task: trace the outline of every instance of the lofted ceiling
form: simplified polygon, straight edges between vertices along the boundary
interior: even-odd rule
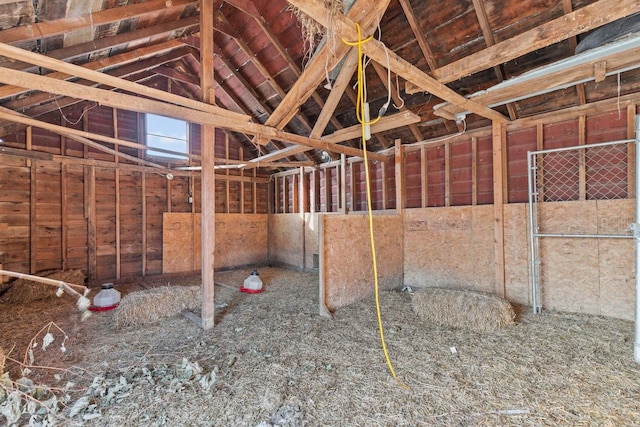
[[[167,99],[162,101],[215,114],[212,124],[223,128],[262,165],[269,161],[280,167],[326,161],[326,152],[354,155],[361,146],[355,111],[357,50],[339,41],[356,39],[354,22],[359,22],[366,36],[374,34],[374,39],[361,46],[371,60],[365,69],[367,96],[372,112],[376,112],[392,97],[385,116],[372,127],[373,139],[367,144],[371,152],[387,149],[398,139],[407,144],[436,138],[490,125],[491,121],[508,122],[640,93],[640,46],[633,33],[604,47],[598,47],[576,55],[576,46],[597,28],[639,12],[640,2],[628,0],[356,0],[347,15],[329,16],[322,0],[214,0],[214,40],[213,57],[215,105],[227,111],[200,109],[196,104]],[[5,138],[23,129],[26,120],[18,121],[16,113],[38,121],[61,109],[85,109],[99,101],[70,92],[50,79],[72,82],[80,87],[107,89],[153,97],[153,93],[94,76],[98,73],[163,90],[193,101],[202,101],[202,62],[199,3],[191,0],[39,0],[17,1],[0,1],[0,107],[0,137]],[[292,4],[324,25],[330,25],[338,41],[317,49],[313,58],[306,52],[300,25],[291,11]],[[35,54],[23,57],[13,46]],[[48,77],[39,87],[35,75]],[[59,61],[83,68],[63,68]]]

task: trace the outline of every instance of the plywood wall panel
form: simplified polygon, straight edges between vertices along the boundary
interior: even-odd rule
[[[539,217],[540,229],[548,233],[596,234],[598,230],[597,207],[595,202],[591,201],[574,201],[570,202],[539,203]],[[575,214],[579,211],[579,215]]]
[[[305,230],[304,217],[298,214],[275,214],[270,216],[269,225],[270,229],[269,244],[271,262],[288,265],[298,268],[304,268],[304,242]]]
[[[509,204],[504,206],[505,272],[505,282],[507,291],[506,298],[510,301],[522,304],[531,305],[529,258],[530,247],[529,239],[528,206],[525,204]]]
[[[323,297],[325,306],[332,311],[361,299],[369,297],[373,294],[374,286],[371,251],[370,250],[368,217],[364,215],[323,215],[320,219],[323,223],[321,228],[324,245],[321,249],[321,263],[324,293]],[[380,287],[385,290],[402,286],[403,263],[402,261],[403,247],[402,217],[394,215],[375,215],[374,226]]]
[[[634,267],[635,255],[633,240],[616,240],[606,239],[599,242],[598,249],[600,288],[600,314],[634,321],[635,281]]]
[[[215,269],[225,269],[248,265],[266,264],[267,260],[267,215],[216,214]],[[163,216],[162,273],[193,271],[201,268],[201,215],[185,213],[165,213]]]
[[[306,269],[318,268],[319,258],[319,223],[318,225],[320,215],[316,213],[307,213],[303,216],[305,217],[304,225],[305,223],[304,245],[305,243],[304,252],[305,256],[303,268]]]

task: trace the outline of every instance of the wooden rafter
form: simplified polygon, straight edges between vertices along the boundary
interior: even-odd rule
[[[501,123],[509,120],[503,115],[489,108],[471,101],[436,80],[386,48],[383,44],[374,38],[361,46],[365,54],[377,62],[383,64],[388,62],[392,71],[415,84],[424,90],[434,94],[442,99],[453,103],[462,105],[469,110],[482,116]],[[338,35],[346,40],[357,40],[357,33],[355,27],[355,22],[345,15],[338,15],[328,20],[329,15],[322,1],[318,0],[309,1],[297,0],[287,0],[325,26],[331,25]]]
[[[432,74],[440,83],[447,83],[520,57],[526,54],[577,35],[640,11],[640,3],[636,0],[601,0],[596,2],[499,43],[440,68],[433,70]]]
[[[580,83],[576,85],[576,91],[578,96],[579,102],[581,105],[586,103],[586,95],[585,90],[584,83]],[[569,14],[573,11],[572,2],[571,0],[563,0],[563,10],[565,14]],[[577,36],[573,36],[569,38],[569,44],[571,51],[570,53],[573,54],[575,52],[577,45]]]
[[[14,43],[46,38],[87,27],[109,24],[127,19],[138,18],[157,14],[162,11],[167,12],[182,9],[186,6],[196,4],[193,0],[150,0],[150,1],[88,13],[77,17],[71,17],[20,26],[0,31],[0,43]]]
[[[409,0],[398,0],[401,6],[407,19],[418,44],[425,59],[431,70],[437,69],[438,67],[430,47],[419,24]]]
[[[483,0],[472,0],[478,21],[480,25],[486,45],[489,47],[493,46],[495,42]],[[505,76],[500,64],[493,67],[498,82],[504,82]],[[515,108],[511,102],[507,106],[509,114],[511,120],[515,120],[517,116]]]

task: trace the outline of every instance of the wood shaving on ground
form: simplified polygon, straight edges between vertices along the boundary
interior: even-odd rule
[[[112,312],[97,313],[82,324],[81,334],[87,337],[84,343],[75,342],[68,350],[78,355],[77,368],[63,377],[58,386],[73,382],[76,390],[63,413],[64,425],[100,426],[109,425],[244,425],[248,426],[383,425],[507,425],[532,426],[583,425],[640,426],[640,369],[633,359],[633,322],[583,314],[545,312],[534,316],[527,307],[520,313],[516,324],[489,334],[437,325],[429,327],[416,319],[409,294],[391,291],[380,292],[386,343],[397,374],[411,389],[402,389],[388,372],[381,349],[373,297],[336,311],[332,321],[318,315],[318,275],[272,268],[259,270],[266,287],[262,294],[247,295],[223,288],[216,288],[215,303],[228,305],[216,313],[216,327],[207,331],[178,315],[142,327],[132,326],[116,329]],[[216,280],[238,287],[251,271],[216,273]]]

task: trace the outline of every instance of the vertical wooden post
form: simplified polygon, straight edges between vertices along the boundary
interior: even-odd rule
[[[537,176],[537,183],[534,183],[534,185],[537,189],[538,195],[538,201],[544,201],[544,176],[543,157],[539,157],[537,164],[538,171]],[[540,151],[544,149],[544,128],[543,124],[539,123],[536,129],[536,150]]]
[[[36,210],[37,198],[36,194],[37,187],[36,183],[37,177],[37,160],[31,161],[30,174],[30,273],[34,275],[37,271],[37,208]]]
[[[451,200],[451,163],[450,144],[448,141],[444,143],[445,168],[445,206],[450,206]]]
[[[95,283],[97,282],[97,230],[96,207],[96,199],[95,192],[96,178],[95,169],[92,165],[84,168],[85,206],[85,213],[87,221],[88,264],[89,278],[90,282]]]
[[[472,205],[477,205],[477,137],[472,137],[471,141],[472,161],[472,177],[471,175],[472,183]]]
[[[404,167],[404,147],[403,147],[400,139],[395,139],[395,176],[396,198],[396,210],[398,214],[402,214],[406,206],[405,178]]]
[[[116,167],[114,181],[115,179],[115,243],[116,265],[116,277],[117,279],[121,278],[121,209],[120,204],[121,200],[120,187],[120,169]],[[115,138],[119,138],[118,122],[117,113],[118,109],[113,108],[112,112],[113,126],[114,129],[113,133]],[[117,163],[119,160],[119,156],[113,156],[115,157],[114,161]],[[118,152],[118,145],[114,145],[114,149]]]
[[[318,194],[318,172],[316,168],[314,168],[311,173],[311,183],[310,206],[310,213],[316,213]]]
[[[423,145],[420,150],[421,160],[421,206],[424,208],[428,206],[428,179],[427,156],[427,150]]]
[[[386,162],[381,162],[381,176],[382,174],[381,180],[382,192],[381,190],[382,196],[382,209],[385,210],[387,209],[387,198],[388,188],[387,177]],[[375,204],[376,200],[373,199],[373,194],[371,196],[372,200],[371,205],[372,203],[372,209],[375,209]],[[371,191],[373,192],[374,190],[373,186],[374,182],[372,176],[372,186]],[[369,162],[369,166],[371,166],[371,162]]]
[[[283,176],[282,179],[282,213],[288,213],[289,195],[289,181],[288,176]]]
[[[347,168],[346,160],[346,156],[343,152],[341,155],[341,160],[338,173],[339,181],[339,192],[340,196],[339,207],[339,212],[342,214],[346,214],[347,210],[346,209],[346,166]]]
[[[324,212],[331,212],[332,202],[332,183],[330,171],[328,167],[324,169],[324,178],[325,200],[325,205]]]
[[[202,128],[201,154],[202,170],[201,174],[202,212],[201,220],[202,230],[202,281],[203,289],[202,296],[201,327],[206,330],[214,327],[214,279],[215,225],[215,127],[205,124]],[[214,81],[214,17],[213,0],[200,0],[200,35],[201,85],[203,101],[209,104],[215,104]]]
[[[240,213],[243,214],[245,213],[245,182],[241,180],[240,185]],[[244,160],[244,152],[242,148],[240,148],[239,153],[239,160]],[[244,178],[244,169],[240,169],[240,176]]]
[[[635,163],[635,144],[630,142],[627,146],[627,172],[628,176],[627,181],[628,183],[627,198],[635,198],[635,177],[637,165]],[[632,104],[627,106],[627,139],[635,139],[635,125],[636,105]]]
[[[354,162],[349,163],[350,177],[350,193],[349,197],[350,201],[350,211],[356,211],[356,196],[357,192],[356,183],[355,171]]]
[[[68,235],[67,206],[68,196],[67,173],[67,164],[62,162],[61,167],[61,178],[60,176],[61,192],[60,198],[61,204],[61,245],[62,265],[62,269],[64,270],[68,269],[67,249],[68,245]]]
[[[227,178],[225,182],[225,192],[226,196],[225,201],[226,209],[226,213],[231,213],[230,206],[230,182],[229,177],[230,173],[230,169],[225,169]],[[228,161],[230,157],[229,152],[229,135],[225,132],[225,157]]]
[[[586,154],[584,148],[579,151],[579,200],[583,201],[586,200]],[[586,116],[582,115],[579,118],[579,139],[578,143],[580,146],[585,145],[586,141]]]
[[[299,191],[300,195],[299,202],[299,211],[303,216],[307,211],[307,207],[309,204],[309,197],[307,180],[307,176],[305,173],[304,167],[300,167],[299,176]]]
[[[306,177],[304,167],[301,167],[298,175],[298,185],[299,191],[298,210],[301,220],[301,235],[302,259],[301,266],[303,270],[306,270],[306,234],[307,220],[306,209],[308,202],[308,198]]]
[[[141,227],[142,235],[142,275],[146,275],[147,267],[147,214],[146,191],[146,173],[141,171],[141,184],[142,198],[141,202],[142,206],[142,223]]]
[[[494,184],[493,188],[494,222],[494,246],[495,260],[494,264],[495,272],[495,284],[496,294],[501,297],[506,297],[505,280],[504,237],[504,225],[503,221],[504,213],[504,187],[505,189],[504,175],[505,163],[504,151],[506,140],[506,134],[505,127],[499,123],[494,121],[492,125],[493,149],[493,178]]]

